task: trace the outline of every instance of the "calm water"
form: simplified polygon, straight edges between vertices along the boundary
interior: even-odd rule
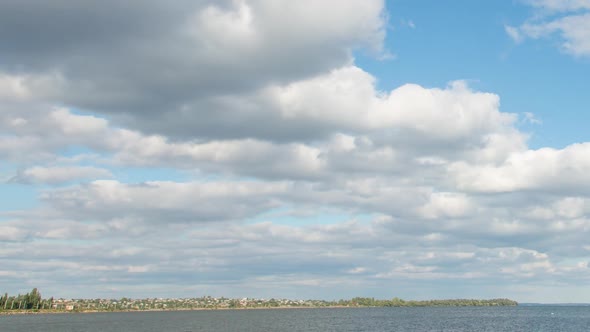
[[[590,331],[590,307],[501,307],[497,308],[472,307],[468,308],[370,308],[242,310],[164,312],[104,313],[0,316],[0,332],[23,331],[63,332],[72,331],[104,332],[109,331],[211,331],[217,332],[238,331],[387,331],[446,331],[450,332],[469,331],[517,332],[522,331],[547,332],[551,331],[572,332]]]

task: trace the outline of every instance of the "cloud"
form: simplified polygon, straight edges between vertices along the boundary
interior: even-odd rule
[[[203,98],[193,103],[186,103],[181,110],[138,116],[136,120],[139,127],[160,136],[183,140],[206,139],[255,139],[279,142],[309,141],[324,139],[337,132],[350,133],[364,133],[394,126],[405,134],[428,137],[438,133],[437,141],[463,140],[462,135],[474,135],[478,132],[484,134],[502,127],[509,127],[516,117],[498,111],[498,95],[473,91],[463,82],[454,82],[445,89],[428,89],[412,84],[405,85],[386,93],[376,89],[374,76],[353,65],[346,65],[319,75],[285,84],[271,84],[249,93]],[[101,143],[95,137],[105,132],[108,122],[102,117],[74,114],[64,107],[52,109],[50,118],[32,119],[28,126],[23,121],[28,113],[32,116],[48,106],[38,102],[28,101],[15,104],[11,107],[30,108],[28,112],[3,111],[6,122],[14,124],[7,128],[19,134],[26,134],[26,128],[55,125],[60,129],[57,133],[43,133],[57,138],[85,135],[84,139],[92,140],[95,146]],[[433,128],[438,123],[444,123],[446,127]],[[260,124],[269,122],[275,125],[266,127]],[[19,76],[9,76],[10,80],[19,80]],[[28,90],[27,94],[35,95],[35,91]],[[110,122],[116,121],[117,115]]]
[[[464,190],[471,190],[489,192],[524,191],[535,190],[554,192],[564,195],[569,195],[579,193],[588,194],[586,188],[588,184],[583,175],[590,169],[590,160],[586,157],[589,147],[588,142],[569,146],[561,150],[546,148],[535,150],[529,150],[519,153],[514,153],[500,165],[488,165],[470,166],[462,161],[450,166],[451,172],[456,174],[457,183],[458,187]]]
[[[19,77],[9,85],[22,93],[32,89],[45,100],[75,108],[110,114],[118,122],[135,129],[173,136],[172,129],[156,124],[163,118],[179,118],[196,126],[223,111],[209,112],[206,104],[217,98],[262,88],[272,83],[284,83],[316,75],[351,62],[353,49],[364,48],[382,52],[384,35],[384,1],[301,1],[294,3],[290,1],[235,0],[231,1],[183,1],[164,6],[156,1],[133,1],[121,4],[116,1],[105,1],[87,7],[64,1],[39,5],[22,5],[12,1],[0,5],[0,36],[4,42],[0,50],[5,56],[0,72]],[[35,83],[44,77],[54,81],[41,87]],[[44,29],[38,29],[34,22],[54,22]],[[181,129],[177,135],[189,135]],[[155,120],[144,124],[149,117]]]
[[[347,66],[316,77],[282,86],[272,86],[234,100],[235,105],[250,104],[254,115],[248,122],[236,123],[244,134],[234,139],[235,132],[228,136],[221,129],[214,138],[209,138],[207,131],[196,131],[193,135],[199,138],[180,140],[161,135],[147,135],[137,131],[114,126],[110,120],[90,114],[75,113],[65,108],[51,108],[35,102],[19,102],[14,112],[7,108],[2,114],[7,135],[0,138],[0,152],[5,158],[23,161],[37,157],[39,161],[50,160],[59,151],[82,146],[95,152],[113,154],[111,161],[119,165],[171,167],[265,178],[316,179],[338,173],[352,173],[386,172],[394,168],[400,171],[418,167],[433,167],[432,161],[444,162],[456,157],[499,160],[515,149],[523,149],[526,138],[513,127],[517,116],[499,112],[499,99],[497,95],[473,91],[464,82],[454,82],[444,89],[429,89],[408,83],[385,94],[375,89],[373,76],[354,66]],[[269,115],[266,120],[274,123],[269,132],[259,131],[255,119]],[[221,117],[208,125],[211,129],[224,128],[227,119]],[[240,112],[239,108],[228,107],[228,112]],[[287,142],[281,135],[289,135]],[[265,108],[269,103],[276,106]],[[28,112],[19,112],[26,107]]]
[[[199,183],[148,182],[135,185],[124,184],[113,180],[97,180],[87,184],[74,186],[47,191],[42,195],[42,199],[67,217],[86,220],[111,220],[121,218],[129,218],[158,223],[240,220],[255,216],[278,205],[280,201],[272,197],[284,193],[289,185],[284,183],[251,183],[247,182],[231,183],[217,182]]]
[[[524,120],[529,123],[534,124],[542,124],[542,120],[538,119],[533,113],[529,112],[525,112],[524,115]]]
[[[21,170],[16,176],[9,180],[10,182],[27,183],[33,183],[37,184],[41,183],[52,184],[57,184],[70,182],[76,180],[103,178],[110,178],[114,176],[107,170],[91,166],[81,167],[76,166],[72,167],[64,166],[59,166],[47,167],[37,166]]]
[[[392,282],[406,282],[408,278],[430,282],[444,280],[455,286],[477,280],[478,285],[495,285],[499,279],[506,283],[522,280],[532,283],[542,281],[551,276],[553,280],[585,280],[587,267],[582,260],[563,261],[540,251],[510,246],[486,248],[460,243],[440,245],[422,242],[419,236],[399,236],[397,229],[388,229],[381,223],[346,222],[338,225],[284,226],[267,222],[245,225],[226,225],[223,229],[211,224],[195,226],[187,225],[180,229],[168,228],[151,229],[140,237],[123,237],[126,241],[110,236],[112,240],[105,246],[105,239],[67,244],[56,242],[36,241],[27,244],[27,250],[21,245],[7,243],[0,251],[5,255],[18,255],[21,259],[7,261],[7,269],[18,271],[27,266],[27,278],[39,282],[41,287],[51,289],[74,278],[85,282],[75,282],[73,292],[79,292],[77,288],[88,284],[109,285],[117,288],[139,283],[154,284],[156,294],[167,292],[180,294],[187,289],[212,292],[216,295],[231,293],[227,295],[264,296],[293,291],[312,296],[314,285],[322,284],[331,296],[353,296],[360,282],[370,285],[378,290]],[[156,291],[161,285],[169,283],[178,288]],[[142,294],[143,290],[134,286],[126,294]],[[113,294],[101,286],[98,294]],[[353,288],[342,293],[342,284]],[[395,294],[407,297],[405,293],[397,290]],[[269,282],[264,290],[261,285],[265,280]],[[4,277],[7,283],[13,283],[13,279]],[[56,278],[45,278],[54,274]]]
[[[14,226],[9,226],[4,225],[0,226],[0,240],[3,241],[11,241],[20,242],[26,239],[27,233],[25,230],[19,228]]]
[[[562,49],[566,52],[576,56],[590,56],[590,13],[569,16],[549,22],[538,24],[526,24],[520,27],[520,32],[528,37],[537,39],[537,38],[549,36],[554,33],[559,33],[563,41],[561,45]]]
[[[510,26],[505,26],[505,31],[509,36],[515,43],[519,43],[523,41],[523,37],[521,33],[518,28]]]
[[[586,9],[590,9],[590,1],[586,0],[527,0],[526,2],[533,6],[550,12],[573,11],[581,10]]]
[[[517,27],[509,26],[505,27],[506,33],[517,43],[522,41],[526,38],[538,39],[541,38],[549,38],[556,34],[559,34],[561,49],[565,52],[578,57],[585,57],[590,55],[590,11],[590,2],[583,0],[562,1],[544,0],[542,1],[531,1],[531,4],[536,8],[552,15],[540,15],[539,17],[531,19]]]

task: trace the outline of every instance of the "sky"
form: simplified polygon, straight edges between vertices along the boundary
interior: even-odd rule
[[[590,0],[427,1],[423,0],[259,0],[99,1],[95,2],[10,0],[0,2],[0,245],[0,291],[16,294],[38,287],[44,296],[84,298],[228,296],[232,297],[337,299],[364,296],[384,299],[509,298],[522,302],[590,302],[590,243],[590,136],[586,127],[590,120]]]

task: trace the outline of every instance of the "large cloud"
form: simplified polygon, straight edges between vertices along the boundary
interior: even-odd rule
[[[429,89],[416,85],[404,85],[386,94],[375,89],[373,77],[357,67],[347,66],[316,77],[282,86],[270,86],[246,96],[233,97],[236,105],[250,105],[252,118],[240,123],[234,123],[242,132],[222,130],[229,123],[222,117],[211,123],[202,123],[203,129],[192,134],[200,140],[175,140],[162,135],[144,135],[137,131],[114,127],[108,120],[94,116],[78,114],[64,108],[52,108],[34,101],[17,101],[4,105],[2,113],[3,127],[10,134],[1,138],[0,150],[8,159],[31,158],[30,154],[17,153],[24,151],[46,153],[77,145],[116,154],[116,159],[122,163],[142,165],[172,165],[178,167],[226,170],[262,177],[266,175],[289,177],[317,177],[329,168],[365,171],[385,170],[402,167],[406,164],[434,164],[457,158],[481,161],[502,161],[509,153],[525,149],[526,136],[514,129],[516,115],[499,112],[499,96],[470,90],[463,82],[455,82],[444,89]],[[261,123],[255,122],[267,115],[268,130],[259,130]],[[189,121],[182,121],[173,127],[182,130],[183,126],[193,126]],[[207,131],[216,132],[218,137],[209,141]],[[377,160],[381,162],[358,164],[356,160]],[[227,107],[232,112],[239,112],[239,108]],[[150,118],[150,122],[157,122],[160,118]],[[285,137],[295,141],[283,142]]]
[[[501,165],[480,165],[474,166],[459,162],[450,166],[452,172],[456,174],[458,187],[462,189],[487,192],[544,191],[549,191],[561,194],[590,194],[588,190],[589,181],[585,176],[590,169],[590,147],[588,143],[570,145],[562,150],[547,148],[536,150],[529,150],[512,154]]]
[[[272,199],[287,190],[287,184],[279,183],[225,183],[221,182],[203,183],[185,183],[151,182],[135,185],[125,185],[116,181],[100,180],[78,187],[69,187],[47,192],[41,197],[69,217],[74,216],[78,219],[86,219],[99,220],[119,218],[135,218],[143,220],[168,223],[182,221],[213,221],[240,220],[248,218],[272,208],[278,205],[277,199]]]
[[[18,76],[9,83],[24,91],[25,84],[37,89],[36,93],[48,100],[78,108],[108,113],[126,125],[170,136],[198,136],[200,131],[213,125],[226,136],[250,116],[242,109],[225,110],[216,104],[217,96],[227,99],[232,95],[250,91],[272,83],[284,83],[322,73],[350,62],[354,48],[368,47],[380,53],[384,34],[383,1],[254,1],[236,0],[232,1],[185,1],[164,5],[156,1],[138,1],[122,4],[116,1],[104,1],[90,6],[63,1],[42,4],[30,1],[24,3],[10,1],[0,4],[3,63],[0,70]],[[265,120],[263,114],[254,114],[252,123]],[[53,22],[48,27],[40,29],[36,22]],[[39,82],[51,82],[41,86]]]

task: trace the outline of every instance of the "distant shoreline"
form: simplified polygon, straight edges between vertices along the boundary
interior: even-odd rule
[[[297,309],[344,309],[367,308],[431,308],[435,307],[440,308],[467,308],[490,307],[507,307],[507,305],[497,306],[489,306],[473,305],[467,306],[445,305],[401,306],[339,306],[289,306],[267,307],[251,307],[229,308],[225,307],[211,308],[186,308],[164,309],[134,310],[125,309],[109,310],[73,310],[69,311],[61,310],[20,310],[0,311],[0,316],[19,315],[57,314],[79,314],[102,313],[132,313],[155,312],[174,312],[197,311],[232,311],[255,310],[274,310]],[[528,304],[528,306],[551,306],[551,304]],[[579,305],[574,304],[570,306],[584,306],[583,304]],[[514,307],[519,305],[510,305]]]
[[[369,307],[335,306],[321,306],[316,307],[306,306],[285,306],[281,307],[253,307],[231,308],[219,307],[221,308],[192,308],[164,309],[134,310],[123,309],[111,310],[73,310],[69,311],[59,310],[41,310],[39,311],[23,310],[0,311],[0,315],[25,315],[48,314],[74,314],[97,313],[119,313],[130,312],[134,313],[149,312],[172,312],[195,311],[224,311],[259,310],[270,310],[293,309],[326,309],[349,308],[367,308]]]
[[[395,297],[390,300],[378,299],[366,297],[356,297],[349,299],[331,300],[318,300],[266,299],[246,298],[236,299],[206,296],[191,298],[154,298],[134,299],[123,297],[119,299],[73,299],[55,298],[43,299],[36,287],[29,293],[16,296],[10,296],[6,293],[0,297],[0,315],[23,314],[84,313],[107,312],[138,312],[161,311],[189,311],[222,310],[279,309],[328,308],[392,307],[459,307],[492,306],[517,306],[518,302],[505,298],[487,299],[454,299],[432,300],[405,300]]]

